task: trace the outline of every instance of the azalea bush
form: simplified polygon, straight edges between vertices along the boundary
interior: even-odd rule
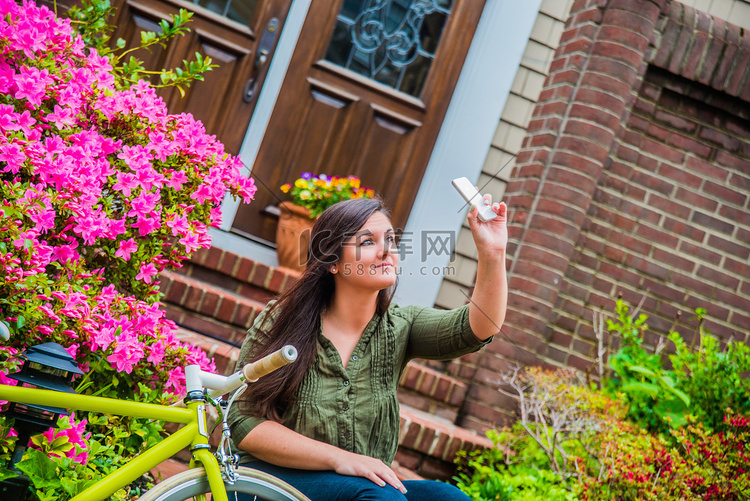
[[[373,198],[374,190],[361,186],[361,180],[355,176],[341,177],[322,174],[315,176],[310,173],[306,172],[291,184],[285,184],[280,187],[281,191],[290,195],[294,204],[307,208],[311,219],[315,218],[327,208],[334,204],[344,200],[362,198]]]
[[[48,8],[26,1],[0,0],[0,259],[0,321],[7,323],[12,337],[0,347],[0,384],[15,384],[5,376],[18,368],[20,352],[29,345],[52,341],[64,345],[85,374],[74,383],[78,392],[163,403],[184,393],[183,365],[197,364],[210,371],[214,365],[199,348],[180,342],[159,301],[158,274],[164,269],[177,267],[197,249],[210,247],[209,227],[221,223],[220,205],[227,190],[249,203],[255,192],[253,181],[240,175],[241,160],[226,153],[222,144],[189,114],[170,115],[152,86],[142,80],[126,89],[118,85],[110,59],[87,46],[68,20],[57,18]],[[158,438],[162,424],[140,420],[105,421],[91,416],[75,416],[88,421],[78,439],[58,431],[34,442],[50,461],[58,463],[58,473],[67,475],[63,463],[90,464],[93,440],[100,456],[106,446],[117,458],[135,454]],[[12,449],[14,435],[11,423],[0,417],[0,460]],[[116,434],[130,437],[115,454],[115,443],[103,443]],[[113,465],[110,457],[105,468],[90,466],[102,474]],[[80,419],[67,428],[78,430]],[[60,446],[65,454],[52,453]]]

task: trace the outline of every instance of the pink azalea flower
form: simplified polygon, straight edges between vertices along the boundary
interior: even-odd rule
[[[101,292],[98,297],[98,300],[102,302],[106,305],[109,305],[117,296],[117,290],[113,284],[109,284],[103,288]]]
[[[115,254],[116,257],[120,257],[126,261],[128,261],[132,252],[136,251],[138,247],[137,244],[133,238],[128,239],[128,240],[120,242],[118,249]]]
[[[25,231],[20,233],[17,239],[13,240],[14,247],[20,248],[24,247],[27,241],[31,242],[32,247],[33,245],[38,244],[37,239],[37,233],[33,231]]]
[[[26,110],[17,117],[16,121],[20,130],[24,132],[28,136],[32,134],[32,130],[31,127],[38,121],[32,117],[30,111]]]
[[[146,192],[141,192],[131,203],[132,209],[128,214],[129,217],[138,216],[146,216],[153,210],[160,198],[159,194]]]
[[[134,146],[125,146],[122,148],[122,152],[117,155],[120,159],[124,160],[129,167],[135,172],[150,166],[150,156],[146,148],[140,145]]]
[[[175,368],[169,371],[167,381],[165,385],[165,389],[173,389],[175,394],[180,394],[184,393],[184,388],[185,378],[183,369],[181,368]]]
[[[136,172],[136,176],[139,183],[145,191],[150,191],[153,187],[161,188],[163,184],[164,176],[157,172],[149,166],[143,166]]]
[[[122,172],[119,172],[116,174],[118,182],[113,186],[113,189],[121,191],[125,196],[130,197],[131,195],[131,190],[138,187],[138,183],[134,174]]]
[[[68,347],[64,349],[75,359],[77,355],[77,353],[79,346],[78,344],[72,344]]]
[[[64,264],[70,261],[77,261],[80,257],[79,253],[75,250],[78,246],[78,242],[73,242],[72,244],[62,245],[53,248],[53,253],[54,259],[63,264]]]
[[[113,239],[122,234],[126,233],[127,229],[126,224],[126,219],[124,218],[122,219],[114,219],[109,221],[107,236],[108,238]]]
[[[35,214],[30,214],[29,217],[36,225],[35,229],[40,233],[46,233],[50,230],[55,229],[55,221],[56,213],[54,209],[47,209]]]
[[[172,229],[172,236],[178,236],[182,234],[186,234],[189,229],[189,224],[187,218],[184,216],[179,216],[168,220],[166,224],[168,227]]]
[[[37,329],[40,333],[44,335],[48,335],[52,334],[55,330],[51,327],[46,325],[39,325],[38,324]]]
[[[49,123],[54,123],[57,128],[62,130],[65,125],[70,125],[75,123],[73,110],[71,108],[67,107],[64,108],[58,105],[55,105],[54,112],[47,115],[46,118]]]
[[[136,280],[141,280],[148,284],[152,283],[152,277],[158,274],[158,272],[155,266],[151,263],[145,263],[140,266],[139,272],[136,276]]]
[[[3,169],[3,171],[15,174],[19,172],[26,158],[23,150],[20,145],[12,143],[13,144],[6,144],[0,145],[0,161],[6,162],[6,165]]]
[[[148,348],[149,354],[147,361],[155,365],[159,365],[163,359],[165,355],[165,351],[166,345],[163,340],[159,340]]]
[[[144,356],[143,347],[142,343],[138,340],[136,336],[131,334],[121,334],[116,340],[116,346],[114,352],[106,358],[110,363],[114,364],[115,368],[118,372],[122,372],[131,373],[134,365],[138,363]]]
[[[179,243],[184,244],[186,253],[190,253],[200,248],[200,238],[198,234],[192,232],[188,232],[183,238],[179,239]]]
[[[26,99],[32,106],[40,106],[46,91],[46,87],[55,81],[50,77],[47,69],[40,70],[34,67],[22,66],[20,71],[14,78],[17,88],[14,97],[18,99]]]
[[[157,229],[161,226],[161,222],[157,219],[152,217],[140,217],[137,222],[131,225],[133,228],[138,228],[140,236],[145,236],[151,233]]]
[[[106,327],[104,327],[99,330],[90,336],[91,345],[93,350],[107,350],[108,348],[114,340],[114,329]]]
[[[182,186],[188,181],[187,175],[182,171],[177,171],[172,174],[172,177],[167,180],[167,186],[177,191],[181,190]]]
[[[151,150],[156,158],[163,162],[171,155],[172,155],[175,149],[171,144],[164,133],[160,131],[153,131],[149,133],[149,138],[151,142],[148,146]]]
[[[221,207],[213,207],[210,212],[210,224],[212,227],[219,228],[221,224],[222,220],[222,214]]]

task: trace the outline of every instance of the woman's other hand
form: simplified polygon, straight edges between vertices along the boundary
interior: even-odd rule
[[[366,478],[378,485],[383,487],[388,484],[405,494],[406,490],[392,469],[382,461],[378,459],[342,450],[339,459],[334,465],[334,471],[340,475],[355,476]]]

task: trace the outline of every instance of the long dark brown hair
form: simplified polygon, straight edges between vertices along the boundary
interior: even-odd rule
[[[379,212],[390,218],[389,213],[380,198],[347,200],[329,207],[318,217],[312,229],[306,268],[295,284],[284,292],[278,300],[269,310],[259,329],[257,345],[250,350],[249,360],[239,360],[244,364],[258,359],[288,344],[295,346],[299,354],[296,361],[260,379],[251,386],[240,406],[242,412],[281,422],[283,413],[294,400],[298,388],[315,361],[318,336],[321,326],[321,315],[331,306],[335,292],[335,282],[329,268],[341,258],[344,243],[359,231],[372,215]],[[387,310],[395,291],[395,286],[379,291],[375,313],[382,315]]]

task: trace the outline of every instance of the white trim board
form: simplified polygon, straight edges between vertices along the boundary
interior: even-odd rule
[[[451,179],[463,176],[474,182],[478,180],[504,107],[543,0],[512,1],[508,0],[488,0],[478,26],[406,226],[405,232],[411,239],[409,252],[405,248],[401,266],[401,278],[395,299],[398,303],[434,306],[443,278],[441,271],[450,265],[450,252],[431,252],[432,245],[421,237],[428,231],[435,239],[442,232],[452,232],[457,237],[467,211],[466,205],[451,185]]]

